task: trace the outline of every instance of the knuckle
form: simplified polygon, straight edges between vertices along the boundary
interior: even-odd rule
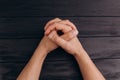
[[[79,31],[77,29],[76,32],[77,36],[79,33]]]
[[[64,21],[69,22],[71,22],[67,19]]]
[[[61,20],[59,18],[55,18],[55,20]]]

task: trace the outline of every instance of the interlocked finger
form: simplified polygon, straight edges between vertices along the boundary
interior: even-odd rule
[[[51,25],[56,22],[62,21],[62,20],[58,18],[54,18],[56,19],[51,20],[45,25],[44,30],[45,30]]]
[[[58,30],[56,31],[60,30],[64,33],[68,32],[72,30],[71,26],[66,25],[61,23],[55,23],[52,25],[48,27],[50,28],[46,30],[45,33],[47,36],[51,31],[56,30]]]

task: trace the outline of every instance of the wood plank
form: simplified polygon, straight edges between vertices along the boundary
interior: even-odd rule
[[[2,39],[4,40],[0,40],[0,62],[26,62],[30,57],[31,56],[40,40],[38,39]],[[120,37],[114,37],[116,38],[110,37],[104,37],[102,38],[80,38],[80,40],[82,44],[88,53],[91,57],[93,59],[103,59],[107,58],[107,59],[111,58],[115,59],[120,58]],[[59,48],[54,51],[53,51],[48,55],[47,60],[69,60],[74,58],[70,55],[66,54],[67,53],[63,50]]]
[[[71,80],[75,79],[76,80],[82,80],[78,66],[75,60],[65,60],[61,61],[45,61],[43,66],[41,75],[40,79],[45,80]],[[99,60],[94,60],[94,62],[96,65],[106,78],[106,80],[120,80],[120,68],[119,70],[120,63],[120,59],[99,59],[101,60],[97,59]],[[22,69],[24,67],[25,63],[0,63],[0,80],[15,80],[15,79]]]
[[[120,59],[107,59],[109,60],[105,59],[101,59],[103,60],[94,60],[94,62],[99,69],[105,77],[106,79],[107,80],[120,80],[120,76],[119,78],[120,74],[120,68],[119,70],[120,64]]]
[[[46,23],[48,21],[54,18],[55,17],[23,17],[19,18],[0,18],[0,38],[41,38],[39,37],[43,36],[44,30],[44,26]],[[60,17],[63,19],[70,19],[77,27],[79,31],[79,37],[106,37],[104,36],[108,37],[113,36],[113,37],[120,36],[120,25],[119,21],[120,23],[120,18],[114,17]]]
[[[100,1],[92,0],[75,0],[77,1],[71,0],[60,0],[58,1],[54,0],[50,1],[44,0],[22,0],[18,1],[14,0],[10,1],[6,0],[1,0],[0,3],[0,17],[11,17],[20,16],[18,17],[25,16],[120,16],[120,9],[119,11],[120,4],[120,0],[98,0]]]

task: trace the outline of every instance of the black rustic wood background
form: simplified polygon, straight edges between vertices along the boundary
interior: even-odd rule
[[[15,80],[18,75],[25,65],[30,58],[32,54],[37,46],[43,35],[44,29],[43,29],[46,22],[56,17],[60,17],[62,19],[70,19],[77,27],[79,31],[79,38],[84,47],[96,65],[100,70],[106,78],[108,80],[120,80],[120,0],[0,0],[0,80]],[[72,56],[67,54],[63,50],[59,48],[48,55],[44,63],[44,64],[40,78],[42,80],[82,80],[78,66],[75,60]]]

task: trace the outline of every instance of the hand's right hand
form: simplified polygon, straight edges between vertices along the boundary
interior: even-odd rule
[[[70,40],[69,41],[65,40],[59,36],[55,30],[51,32],[48,36],[48,38],[54,42],[58,45],[60,46],[66,51],[74,56],[78,53],[84,50],[80,42],[77,37],[75,37]],[[73,33],[74,31],[76,35],[78,32],[73,30]],[[72,33],[71,36],[73,35]],[[69,34],[69,36],[70,36],[70,35]]]

